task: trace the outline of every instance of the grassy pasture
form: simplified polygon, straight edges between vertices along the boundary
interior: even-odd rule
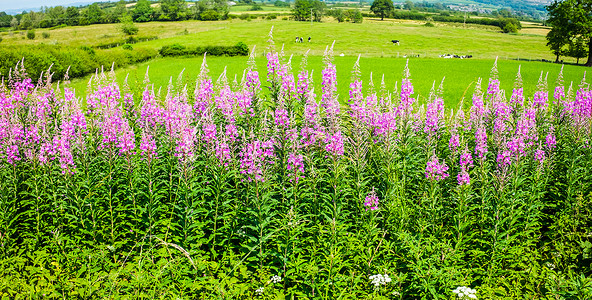
[[[358,55],[362,55],[361,62],[364,79],[368,81],[370,71],[374,71],[374,81],[378,88],[383,73],[389,90],[394,88],[395,82],[399,82],[407,56],[420,55],[410,61],[411,74],[419,96],[427,96],[434,81],[438,84],[445,75],[445,96],[447,106],[454,106],[467,90],[469,96],[478,77],[487,79],[495,58],[500,57],[499,65],[502,87],[510,92],[518,66],[522,65],[522,74],[527,84],[526,90],[531,93],[542,70],[549,73],[549,81],[551,89],[560,69],[559,65],[536,62],[519,61],[511,59],[555,59],[545,44],[545,35],[548,28],[533,24],[524,24],[525,28],[521,34],[501,34],[497,28],[472,24],[465,28],[462,24],[436,23],[436,27],[424,27],[423,22],[399,20],[379,20],[368,18],[361,24],[337,23],[331,18],[326,18],[327,22],[319,23],[256,19],[251,21],[235,20],[211,22],[192,21],[139,23],[140,36],[158,36],[159,39],[136,44],[134,47],[151,47],[157,49],[175,42],[189,47],[212,45],[233,45],[241,41],[252,47],[256,45],[259,69],[264,80],[265,70],[265,59],[263,55],[266,48],[270,28],[274,26],[274,42],[278,50],[283,47],[287,57],[294,55],[292,62],[293,69],[298,69],[302,55],[309,50],[309,68],[315,70],[315,85],[320,86],[322,65],[321,58],[326,47],[335,41],[335,53],[338,70],[339,92],[343,99],[347,94],[351,69]],[[50,39],[23,40],[20,33],[4,33],[1,47],[15,44],[54,43],[75,47],[119,41],[125,39],[116,23],[62,28],[50,31]],[[121,81],[130,72],[130,79],[137,78],[142,82],[146,68],[150,65],[153,82],[158,86],[166,86],[170,76],[176,77],[184,67],[186,80],[192,84],[201,63],[201,58],[161,58],[139,65],[116,71]],[[241,77],[247,58],[209,57],[208,61],[214,78],[218,76],[226,65],[230,80],[237,74]],[[566,82],[580,82],[585,69],[581,67],[565,66]],[[437,58],[440,54],[473,55],[473,59],[465,60]],[[84,93],[88,77],[72,82],[78,91]],[[295,36],[304,36],[305,43],[294,43]],[[401,40],[400,47],[390,43],[392,39]],[[305,42],[309,36],[313,38],[311,43]]]
[[[465,105],[469,105],[471,96],[478,78],[483,78],[483,88],[487,88],[487,82],[494,60],[490,59],[476,60],[465,60],[433,58],[427,59],[409,59],[409,64],[412,81],[415,87],[415,95],[422,99],[428,96],[431,88],[435,80],[437,88],[444,76],[444,97],[446,106],[454,109],[465,93]],[[130,86],[141,86],[148,67],[150,79],[157,89],[162,86],[164,92],[171,76],[174,84],[180,72],[184,69],[183,78],[189,89],[193,87],[201,66],[202,57],[195,58],[161,58],[132,67],[116,70],[117,79],[121,84],[127,75]],[[548,74],[549,91],[552,91],[561,66],[556,64],[507,60],[499,60],[498,67],[502,88],[506,90],[507,96],[511,95],[517,71],[520,65],[524,82],[525,94],[531,96],[536,88],[537,82],[542,70]],[[403,58],[390,58],[368,57],[362,55],[360,63],[365,89],[372,71],[375,88],[379,89],[383,73],[387,88],[392,91],[396,82],[400,84],[404,67],[407,60]],[[211,76],[215,81],[226,67],[227,77],[231,82],[236,76],[239,83],[247,63],[247,57],[208,57],[207,61]],[[348,92],[352,68],[357,58],[353,56],[338,57],[335,58],[338,80],[338,92],[342,103],[347,103]],[[322,56],[313,56],[308,58],[308,70],[315,70],[313,75],[316,93],[320,94],[322,62]],[[585,68],[567,65],[564,68],[564,79],[567,86],[573,80],[574,88],[578,86],[584,74]],[[265,83],[266,73],[266,59],[260,55],[255,59],[262,82]],[[79,93],[85,93],[89,77],[72,81],[72,85]],[[297,72],[300,68],[301,56],[293,56],[292,61],[292,69]]]
[[[407,55],[418,54],[422,57],[436,57],[442,54],[452,53],[461,55],[470,54],[476,58],[489,59],[497,57],[536,59],[554,59],[553,55],[545,45],[545,38],[543,34],[510,35],[501,33],[493,27],[452,25],[436,23],[437,27],[424,27],[422,22],[366,19],[363,24],[339,23],[329,22],[312,24],[305,22],[279,20],[260,20],[246,21],[235,19],[234,20],[210,22],[193,21],[173,22],[154,22],[138,24],[140,36],[159,36],[158,40],[142,43],[142,46],[160,47],[174,43],[181,43],[188,46],[207,45],[233,45],[240,41],[253,45],[265,45],[270,27],[275,26],[274,37],[278,45],[285,44],[285,50],[290,53],[302,53],[310,48],[312,55],[321,55],[326,45],[336,41],[336,45],[346,55],[354,56],[361,53],[369,57],[395,57]],[[47,39],[26,40],[21,34],[4,33],[1,46],[38,43],[61,44],[71,46],[90,46],[122,40],[125,36],[119,31],[117,23],[85,26],[70,27],[47,31],[52,35]],[[295,44],[294,40],[295,36],[312,37],[312,43]],[[390,41],[394,39],[401,40],[400,46],[394,46]],[[183,34],[186,29],[189,34]]]

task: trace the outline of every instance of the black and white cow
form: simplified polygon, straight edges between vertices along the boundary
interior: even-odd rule
[[[393,40],[391,41],[393,44],[400,45],[400,41],[398,40]]]

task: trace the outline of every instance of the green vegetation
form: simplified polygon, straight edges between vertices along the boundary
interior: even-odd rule
[[[460,60],[434,58],[430,59],[409,59],[416,94],[422,103],[428,96],[433,84],[438,85],[445,76],[443,93],[446,107],[455,108],[464,96],[466,106],[471,103],[470,94],[479,78],[486,78],[495,59],[476,59]],[[141,84],[147,71],[156,88],[167,86],[171,77],[175,78],[183,69],[184,79],[182,84],[192,88],[200,70],[197,66],[203,61],[201,57],[190,58],[166,57],[115,70],[117,80],[121,85],[127,76],[129,84]],[[536,84],[542,71],[548,72],[548,78],[558,77],[561,65],[548,63],[507,60],[498,60],[499,74],[502,83],[501,88],[511,94],[515,76],[519,66],[525,83],[525,93],[533,94],[537,87]],[[407,58],[386,58],[361,56],[360,69],[365,74],[362,79],[365,84],[369,83],[371,71],[375,87],[379,88],[383,75],[388,90],[393,91],[396,84],[400,90],[403,70],[407,61]],[[240,81],[243,69],[247,66],[247,57],[207,57],[212,78],[217,78],[225,69],[229,79],[236,78]],[[346,104],[351,76],[350,71],[358,57],[352,56],[335,57],[334,62],[337,69],[337,93],[341,102]],[[321,72],[323,65],[321,56],[310,56],[308,60],[308,69],[313,70],[313,81],[316,91],[320,91],[322,80]],[[567,85],[572,82],[576,88],[584,75],[585,69],[567,64],[564,68],[564,78]],[[90,76],[72,80],[72,85],[78,93],[85,93]],[[264,57],[258,53],[256,64],[263,82],[265,78],[266,62]],[[292,58],[292,68],[299,71],[301,56],[297,55]],[[295,53],[286,51],[287,57]]]
[[[235,46],[212,46],[189,48],[179,44],[176,44],[164,46],[159,50],[160,55],[165,56],[179,56],[198,55],[202,55],[206,53],[209,56],[245,56],[249,55],[249,49],[247,45],[239,41]]]
[[[6,77],[9,73],[10,68],[14,68],[18,61],[24,60],[24,65],[30,77],[38,79],[42,73],[46,71],[51,67],[51,71],[56,78],[63,78],[67,70],[70,77],[74,78],[83,76],[103,67],[108,68],[112,66],[119,68],[138,63],[154,58],[158,53],[156,50],[148,47],[139,47],[130,52],[122,49],[96,50],[86,46],[75,48],[62,46],[42,45],[36,45],[34,46],[22,46],[0,47],[0,74]]]
[[[311,17],[315,22],[320,22],[324,14],[326,7],[326,3],[319,0],[295,0],[293,10],[292,8],[294,20],[299,21],[310,21]]]
[[[384,20],[384,17],[390,15],[394,9],[393,1],[389,0],[375,0],[372,4],[370,8],[371,11],[375,14],[381,17],[381,20]]]
[[[33,30],[29,30],[27,33],[27,39],[32,40],[34,40],[36,36],[35,31]]]
[[[547,44],[556,56],[556,61],[559,61],[560,56],[567,56],[576,57],[577,59],[588,56],[588,60],[585,65],[592,68],[592,1],[588,0],[582,1],[568,0],[556,1],[548,7],[549,13],[549,18],[548,23],[552,25],[552,29],[547,36],[548,43]]]
[[[139,28],[134,24],[131,16],[126,14],[123,18],[122,16],[120,28],[123,33],[127,36],[137,35]]]

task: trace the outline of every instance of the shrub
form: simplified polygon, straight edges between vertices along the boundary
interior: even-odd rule
[[[202,21],[214,21],[219,19],[219,13],[216,11],[211,9],[203,12],[200,16]]]
[[[505,33],[514,33],[518,32],[518,29],[516,25],[512,23],[508,23],[504,26],[503,31]]]
[[[254,3],[249,10],[252,11],[262,11],[263,9],[263,8],[260,4],[256,3]]]
[[[133,49],[132,45],[128,44],[125,44],[121,47],[125,50],[133,50]]]
[[[435,27],[435,25],[433,23],[429,22],[428,22],[423,25],[426,27]]]
[[[50,37],[50,33],[48,32],[42,32],[42,36],[45,40],[46,39]]]
[[[160,55],[165,56],[180,56],[185,55],[187,54],[185,46],[178,44],[171,44],[173,45],[163,46],[159,51]]]
[[[125,43],[132,44],[137,43],[139,41],[138,38],[137,38],[133,36],[129,36],[125,41]]]
[[[35,39],[35,37],[36,35],[34,30],[29,30],[26,35],[27,39],[31,40]]]

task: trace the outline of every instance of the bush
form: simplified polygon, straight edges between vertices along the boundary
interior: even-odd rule
[[[26,35],[27,39],[31,40],[35,39],[35,37],[36,35],[34,30],[29,30]]]
[[[508,23],[504,26],[503,31],[505,33],[514,33],[518,32],[518,29],[516,25],[512,23]]]
[[[160,55],[165,56],[178,56],[193,55],[197,56],[202,55],[205,53],[210,56],[245,56],[249,55],[249,48],[244,42],[240,42],[233,46],[210,46],[190,48],[180,44],[175,44],[164,46],[159,50]]]
[[[188,54],[186,51],[186,47],[182,45],[178,44],[173,44],[171,45],[163,46],[159,51],[160,55],[165,56],[180,56]]]
[[[129,51],[133,50],[133,47],[129,44],[125,44],[121,47],[125,50],[131,50]]]
[[[110,67],[113,62],[118,67],[120,67],[147,60],[157,56],[158,52],[151,48],[139,48],[134,51],[130,51],[121,49],[101,50],[96,50],[87,46],[76,48],[48,45],[36,45],[32,46],[16,46],[9,48],[0,48],[0,74],[8,74],[8,70],[25,56],[25,66],[29,75],[33,78],[39,78],[40,74],[48,69],[53,64],[51,71],[55,74],[55,78],[62,78],[69,66],[70,69],[69,74],[70,78],[74,78],[83,76],[93,72],[102,66]]]
[[[132,44],[137,43],[139,41],[136,37],[132,36],[129,36],[125,41],[125,43]]]
[[[435,27],[435,25],[433,23],[429,22],[428,22],[423,25],[426,27]]]
[[[42,36],[45,40],[46,39],[50,37],[50,33],[48,32],[42,32]]]
[[[253,4],[249,10],[252,11],[262,11],[263,9],[261,5],[257,3]]]
[[[219,19],[219,13],[216,11],[211,9],[203,12],[200,16],[202,21],[214,21]]]
[[[250,14],[242,13],[244,14],[242,14],[238,16],[240,18],[238,19],[245,20],[250,19]]]

